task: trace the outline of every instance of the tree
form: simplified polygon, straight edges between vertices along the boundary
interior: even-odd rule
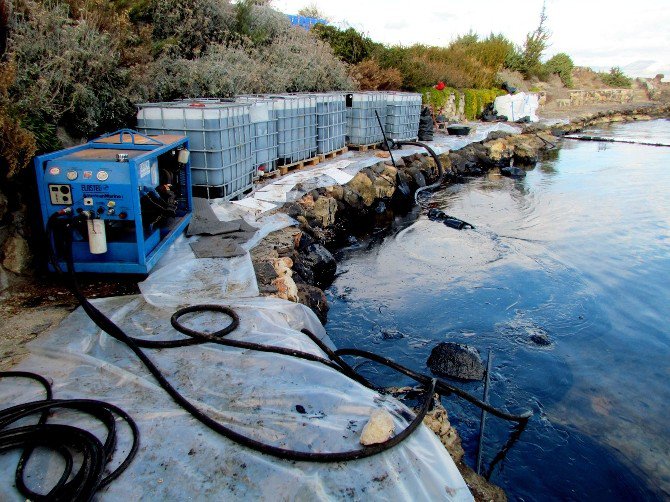
[[[541,72],[542,68],[541,57],[548,46],[548,41],[551,35],[545,25],[547,19],[546,12],[546,1],[542,7],[540,15],[540,22],[537,28],[532,32],[527,34],[522,55],[522,71],[526,76],[537,75]]]
[[[574,63],[568,54],[564,53],[558,53],[548,60],[545,66],[550,73],[558,75],[563,83],[567,88],[571,88],[573,86],[572,77],[572,71],[574,67]]]

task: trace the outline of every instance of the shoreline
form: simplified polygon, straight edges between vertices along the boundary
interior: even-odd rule
[[[437,165],[427,154],[405,154],[400,150],[394,152],[397,167],[393,166],[386,152],[377,154],[378,162],[361,170],[349,183],[312,190],[295,202],[286,203],[278,210],[295,218],[300,224],[271,233],[250,251],[261,296],[275,296],[308,305],[325,325],[329,305],[324,292],[337,275],[337,262],[332,253],[349,244],[352,235],[390,227],[394,213],[410,211],[414,203],[414,191],[436,181]],[[567,123],[527,124],[518,135],[494,131],[485,140],[439,155],[445,174],[445,183],[462,183],[471,178],[504,168],[513,161],[515,165],[535,165],[546,152],[555,148],[560,137],[594,125],[648,120],[670,117],[670,105],[640,106],[576,115]],[[31,288],[3,292],[2,316],[10,315],[2,330],[2,366],[5,370],[20,361],[26,353],[25,343],[56,326],[77,306],[65,287],[52,278],[47,288],[35,279],[26,281]],[[439,405],[425,422],[436,434],[454,460],[477,500],[505,500],[504,491],[474,473],[462,460],[463,452],[458,434],[449,423],[447,411]],[[97,296],[112,296],[138,293],[134,280],[97,281],[88,283],[87,293],[97,292]],[[398,190],[398,183],[405,183],[410,187],[409,194]]]

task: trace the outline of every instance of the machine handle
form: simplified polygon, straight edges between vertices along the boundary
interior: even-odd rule
[[[125,128],[114,132],[103,135],[99,139],[117,135],[119,136],[119,143],[122,144],[127,143],[136,144],[135,140],[135,136],[137,135],[156,145],[163,145],[168,144],[163,142],[144,134],[134,130]],[[130,136],[130,141],[128,142],[124,141],[124,135],[126,134]]]

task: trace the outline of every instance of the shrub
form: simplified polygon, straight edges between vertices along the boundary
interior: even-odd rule
[[[358,88],[364,90],[399,90],[403,82],[402,75],[397,68],[390,68],[382,69],[376,60],[372,59],[367,59],[350,68],[350,77],[358,84]]]
[[[311,30],[320,40],[330,45],[336,57],[349,64],[355,65],[370,57],[379,44],[375,44],[372,40],[352,28],[341,30],[333,26],[321,24],[317,24]]]
[[[571,88],[573,86],[572,77],[572,71],[574,67],[574,64],[570,56],[564,53],[559,53],[555,55],[544,64],[546,68],[550,73],[558,75],[563,83],[567,88]]]
[[[229,39],[230,35],[234,30],[235,23],[239,26],[245,22],[245,14],[239,10],[235,13],[227,0],[155,0],[147,14],[152,22],[156,54],[169,53],[176,57],[184,57],[188,59],[204,54],[210,44],[222,43]],[[246,2],[241,2],[242,8],[246,7]]]
[[[16,66],[11,62],[0,64],[0,173],[4,176],[11,178],[28,166],[37,149],[37,145],[34,135],[24,128],[20,122],[9,98],[9,88],[13,84],[16,72]]]
[[[604,84],[610,87],[621,88],[630,88],[633,80],[629,77],[624,74],[622,70],[618,67],[612,67],[609,72],[610,73],[605,72],[599,73],[599,75]]]
[[[465,89],[463,92],[465,101],[464,104],[464,113],[467,119],[474,120],[479,117],[486,106],[494,101],[496,97],[505,94],[505,92],[499,89]]]
[[[84,137],[115,128],[125,123],[132,112],[132,107],[125,93],[127,76],[121,65],[117,42],[111,35],[101,32],[85,20],[70,19],[68,6],[61,4],[39,4],[35,2],[25,2],[29,9],[27,14],[16,18],[9,41],[9,46],[17,68],[16,79],[9,92],[18,112],[24,117],[24,122],[29,129],[42,135],[39,146],[41,150],[53,146],[55,139],[49,136],[48,131],[55,130],[55,126],[63,126],[70,133],[78,137]]]
[[[168,100],[186,97],[229,97],[235,94],[316,91],[352,88],[353,82],[348,78],[346,66],[334,57],[329,47],[310,36],[308,32],[299,28],[293,28],[274,38],[273,42],[259,47],[247,44],[212,45],[202,57],[191,59],[173,59],[166,55],[150,64],[140,77],[135,80],[134,96],[137,101],[150,100]]]
[[[450,87],[446,87],[442,90],[438,90],[434,87],[428,87],[420,90],[424,103],[430,106],[434,113],[436,115],[442,112],[449,101],[452,94],[456,97],[454,103],[457,110],[459,108],[461,95],[459,91]]]

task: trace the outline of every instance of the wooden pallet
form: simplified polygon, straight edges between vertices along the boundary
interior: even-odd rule
[[[348,148],[352,150],[356,150],[361,152],[365,152],[371,149],[377,149],[381,146],[382,142],[378,142],[376,143],[364,145],[348,145]]]
[[[311,158],[288,164],[283,165],[278,167],[277,169],[282,176],[293,170],[299,170],[304,168],[318,165],[320,161],[320,156],[315,157]]]
[[[326,160],[334,159],[335,157],[343,154],[348,152],[349,149],[347,147],[343,147],[343,148],[335,150],[331,152],[319,155],[320,159],[320,162],[324,162]]]

